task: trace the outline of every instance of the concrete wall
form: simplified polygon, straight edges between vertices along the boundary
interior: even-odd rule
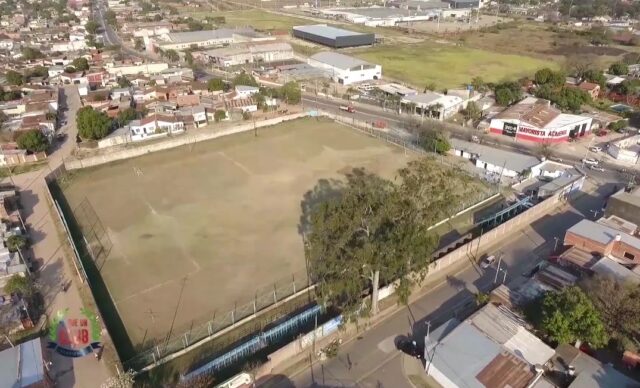
[[[233,134],[254,130],[254,122],[247,122],[240,125],[215,132],[211,131],[192,131],[163,141],[145,145],[137,145],[130,148],[91,157],[80,159],[65,161],[65,166],[67,170],[79,169],[96,166],[120,160],[141,156],[151,152],[155,152],[195,143]],[[305,112],[256,122],[255,126],[259,128],[278,124],[282,122],[307,116]]]

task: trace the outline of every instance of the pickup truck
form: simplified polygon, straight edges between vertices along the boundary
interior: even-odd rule
[[[353,106],[352,106],[343,105],[339,107],[339,109],[350,113],[355,113],[355,110]]]

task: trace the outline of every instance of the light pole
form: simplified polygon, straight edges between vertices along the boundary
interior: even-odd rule
[[[559,238],[558,237],[554,237],[555,242],[554,245],[554,252],[558,251],[557,250],[557,246],[559,241]]]
[[[5,338],[12,348],[14,347],[14,345],[7,335],[4,335]]]

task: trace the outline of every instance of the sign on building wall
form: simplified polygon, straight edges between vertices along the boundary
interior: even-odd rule
[[[503,134],[509,136],[515,137],[517,132],[518,127],[517,124],[516,124],[505,122],[503,126]]]

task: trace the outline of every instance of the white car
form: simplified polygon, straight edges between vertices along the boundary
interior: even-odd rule
[[[488,256],[481,261],[480,266],[484,269],[488,268],[489,267],[495,262],[496,258],[494,255],[489,255],[491,256]]]
[[[605,169],[601,167],[595,166],[597,165],[594,165],[590,166],[590,169],[595,171],[604,172],[605,172]]]
[[[585,164],[593,166],[597,166],[599,163],[598,161],[592,158],[585,158],[581,161]]]
[[[589,150],[593,152],[597,153],[602,151],[602,148],[598,146],[592,146],[594,147],[590,147]]]

